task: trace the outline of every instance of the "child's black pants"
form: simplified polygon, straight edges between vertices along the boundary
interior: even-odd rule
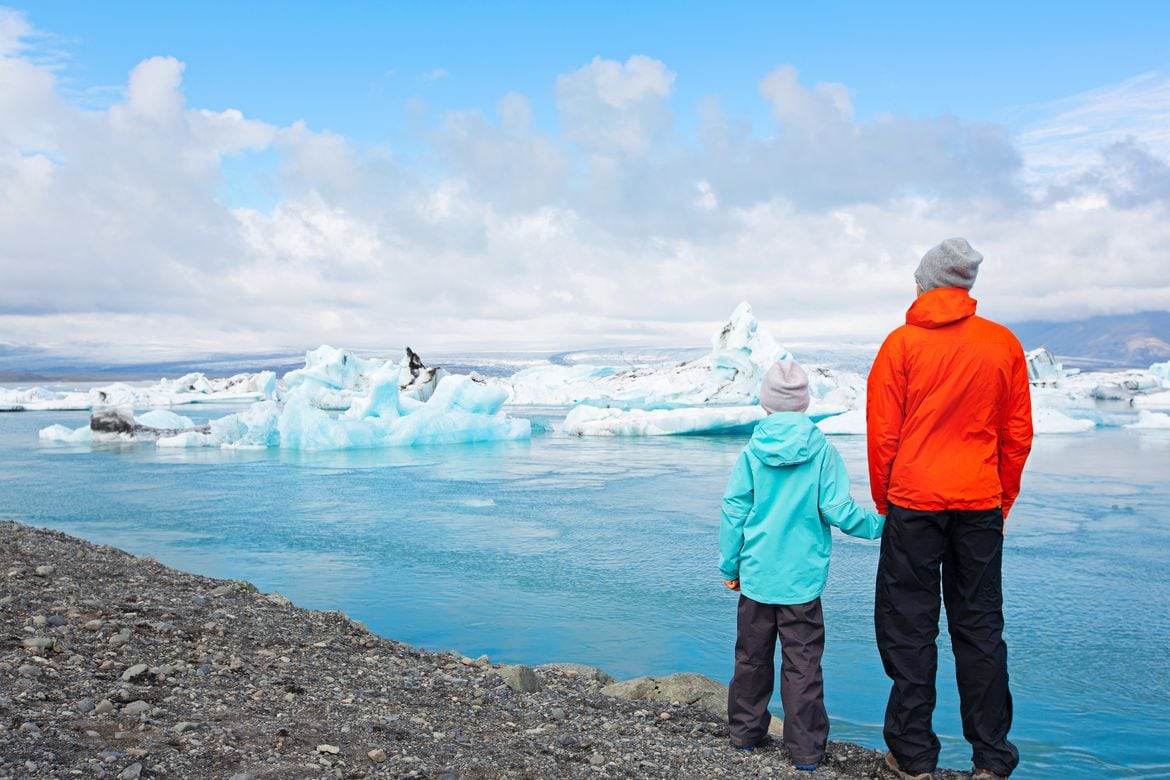
[[[778,605],[762,604],[742,595],[739,600],[734,675],[730,685],[728,708],[731,741],[737,745],[754,745],[766,735],[771,718],[768,707],[775,685],[775,644],[779,636],[782,656],[780,687],[784,718],[784,742],[796,764],[818,764],[823,760],[829,731],[828,717],[825,709],[822,668],[825,633],[820,598],[798,605]]]

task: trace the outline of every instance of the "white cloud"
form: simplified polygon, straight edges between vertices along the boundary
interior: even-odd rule
[[[624,63],[596,58],[589,64],[571,73],[559,76],[556,82],[558,108],[567,137],[578,142],[587,150],[603,154],[641,155],[656,141],[670,131],[673,125],[673,116],[666,103],[676,76],[662,62],[640,55],[634,55]]]
[[[1170,73],[1151,72],[1138,75],[1120,83],[1091,90],[1018,112],[1025,127],[1018,137],[1018,144],[1029,168],[1037,180],[1055,175],[1073,173],[1096,163],[1101,148],[1135,139],[1163,158],[1170,156]]]
[[[677,133],[671,96],[676,76],[664,63],[639,55],[622,62],[599,59],[554,79],[560,130],[539,130],[531,98],[509,91],[489,110],[469,109],[434,117],[420,103],[412,117],[429,131],[424,154],[413,159],[299,122],[279,128],[236,109],[210,112],[183,99],[183,63],[165,56],[143,61],[129,73],[122,99],[97,111],[63,99],[54,68],[29,55],[24,17],[0,12],[0,302],[0,330],[11,343],[160,352],[302,348],[321,342],[385,350],[406,342],[419,349],[550,348],[616,343],[704,343],[712,326],[746,298],[782,338],[878,337],[898,322],[912,295],[912,271],[921,253],[945,236],[964,235],[987,256],[976,291],[987,313],[1009,320],[1170,307],[1170,169],[1158,126],[1144,129],[1145,104],[1131,84],[1110,101],[1118,120],[1076,135],[1077,148],[1089,150],[1055,174],[1033,161],[1057,158],[1070,133],[1028,134],[1017,144],[1003,127],[952,117],[855,119],[848,89],[841,84],[804,85],[790,65],[763,75],[756,86],[776,124],[759,134],[710,99],[701,104],[698,143]],[[258,152],[278,156],[277,203],[271,209],[230,208],[218,200],[224,157]],[[1053,126],[1070,127],[1081,108],[1062,106]],[[1126,105],[1139,119],[1125,126]]]
[[[448,71],[442,67],[438,67],[430,71],[424,73],[420,76],[424,82],[433,83],[448,77]]]

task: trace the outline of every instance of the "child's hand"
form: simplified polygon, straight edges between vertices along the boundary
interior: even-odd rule
[[[736,592],[740,592],[740,583],[738,579],[732,580],[723,580],[723,584],[730,590]]]

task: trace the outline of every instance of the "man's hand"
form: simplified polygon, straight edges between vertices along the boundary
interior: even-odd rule
[[[723,584],[730,590],[736,592],[740,592],[740,583],[738,579],[728,580],[724,579]]]

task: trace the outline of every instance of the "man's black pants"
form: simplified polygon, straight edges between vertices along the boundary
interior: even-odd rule
[[[784,711],[784,743],[796,764],[818,764],[824,759],[829,731],[829,723],[824,703],[824,689],[821,663],[824,649],[825,633],[820,599],[797,605],[775,605],[759,603],[741,594],[738,605],[734,676],[729,687],[728,709],[731,742],[739,746],[755,745],[766,735],[771,717],[768,707],[775,685],[775,644],[779,636],[782,656],[780,684],[781,700]]]
[[[941,747],[931,725],[936,700],[937,640],[940,611],[940,578],[955,659],[964,736],[973,748],[973,765],[1007,777],[1018,764],[1018,749],[1006,738],[1012,722],[1012,701],[1008,684],[1007,647],[1003,640],[1002,581],[1003,516],[1001,510],[923,512],[890,505],[883,532],[875,596],[875,622],[877,642],[886,673],[893,682],[885,716],[884,737],[903,770],[914,774],[935,770]]]

